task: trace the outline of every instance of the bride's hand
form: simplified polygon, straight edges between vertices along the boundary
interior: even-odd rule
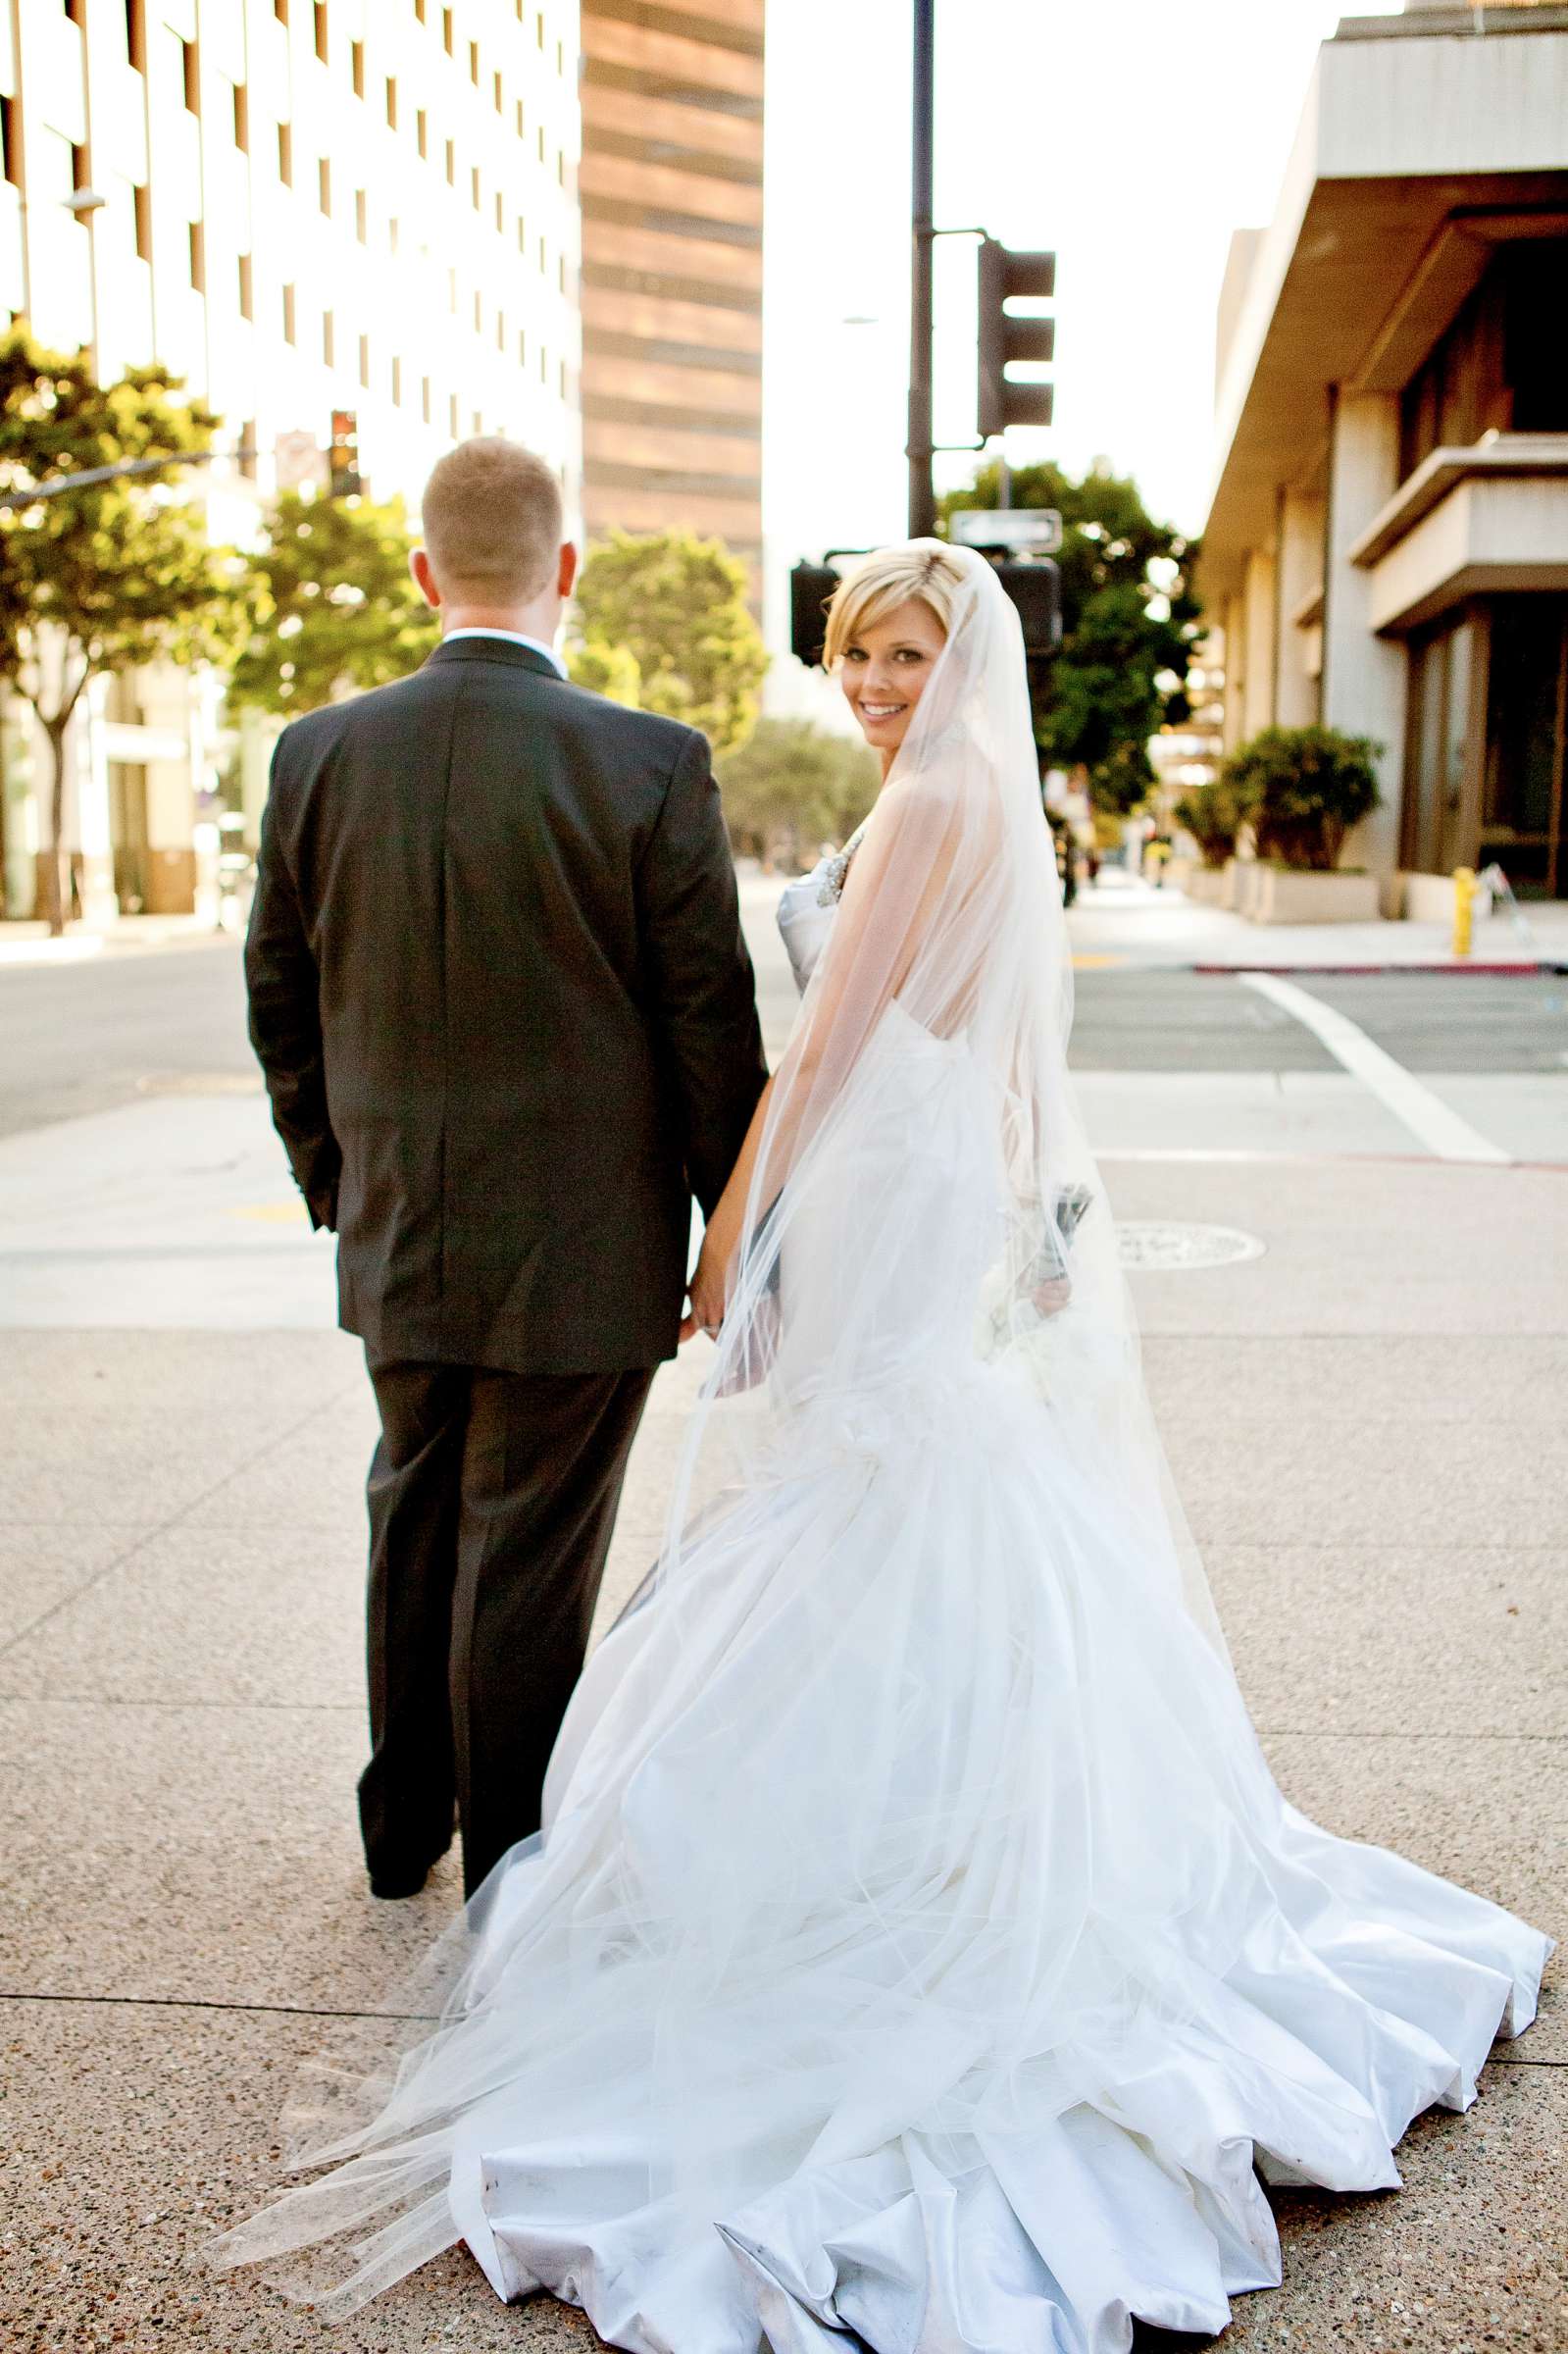
[[[689,1306],[680,1328],[680,1339],[683,1344],[701,1331],[712,1337],[722,1324],[727,1304],[727,1280],[733,1245],[721,1205],[705,1232],[696,1266],[689,1283]]]

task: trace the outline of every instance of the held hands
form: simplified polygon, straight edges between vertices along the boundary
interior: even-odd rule
[[[738,1237],[739,1218],[722,1200],[706,1228],[697,1262],[688,1286],[689,1306],[680,1326],[680,1340],[683,1345],[701,1331],[713,1338],[723,1321],[727,1304],[728,1277]]]

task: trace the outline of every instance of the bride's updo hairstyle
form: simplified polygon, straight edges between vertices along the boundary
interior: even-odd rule
[[[923,601],[947,636],[951,635],[960,592],[967,582],[962,561],[946,543],[934,539],[917,539],[873,552],[842,581],[828,604],[823,667],[831,668],[861,634],[909,601]]]

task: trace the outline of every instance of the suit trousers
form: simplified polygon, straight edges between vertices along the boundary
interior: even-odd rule
[[[454,1811],[461,1830],[466,1893],[472,1894],[510,1846],[538,1828],[545,1767],[583,1660],[629,1457],[652,1380],[652,1370],[558,1377],[404,1361],[370,1364],[382,1429],[369,1474],[368,1653],[372,1757],[358,1787],[362,1835],[373,1877],[416,1876],[451,1844]]]

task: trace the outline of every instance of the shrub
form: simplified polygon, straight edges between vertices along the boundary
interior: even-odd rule
[[[1175,805],[1174,817],[1190,834],[1197,844],[1204,867],[1221,869],[1235,853],[1238,834],[1251,813],[1226,779],[1220,777],[1183,796]]]
[[[1292,868],[1327,871],[1337,866],[1346,833],[1381,801],[1374,765],[1382,747],[1370,739],[1347,736],[1333,728],[1318,726],[1265,729],[1227,760],[1217,781],[1231,792],[1254,828],[1259,857]]]

